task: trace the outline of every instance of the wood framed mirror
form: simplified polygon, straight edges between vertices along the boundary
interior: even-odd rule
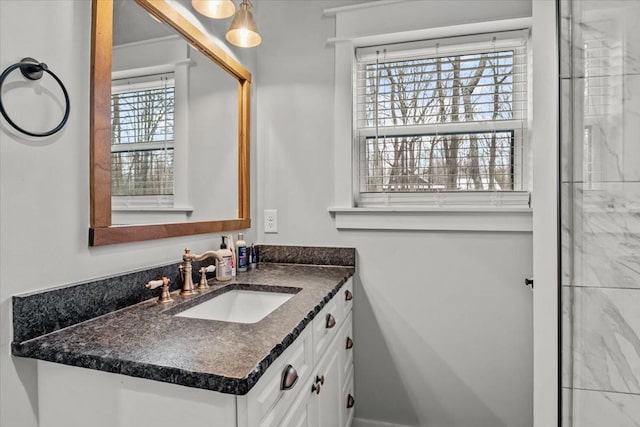
[[[172,27],[195,49],[218,66],[237,81],[237,111],[237,217],[179,222],[114,225],[112,221],[112,161],[111,138],[112,128],[111,113],[112,73],[113,0],[92,0],[92,39],[90,91],[90,215],[89,246],[97,246],[244,229],[251,227],[249,174],[250,168],[250,102],[251,74],[234,58],[213,41],[208,35],[165,0],[135,0],[138,4],[152,16]],[[211,182],[212,194],[206,197],[215,197],[215,183]]]

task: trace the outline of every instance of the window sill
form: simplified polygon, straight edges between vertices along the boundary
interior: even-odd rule
[[[532,232],[532,209],[527,207],[518,208],[514,207],[505,208],[483,207],[390,207],[368,208],[341,208],[336,207],[328,209],[334,219],[336,228],[340,230],[414,230],[437,231],[481,231],[504,232]]]
[[[126,207],[116,207],[112,208],[112,212],[162,212],[185,213],[192,213],[194,208],[190,206],[180,207],[171,207],[157,206],[159,207],[151,206],[128,206]]]
[[[144,224],[149,223],[164,223],[183,222],[188,220],[193,211],[193,207],[189,206],[184,207],[138,206],[129,206],[127,207],[117,207],[112,209],[112,222],[116,225]]]

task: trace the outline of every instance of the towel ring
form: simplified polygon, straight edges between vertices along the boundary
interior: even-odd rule
[[[70,111],[70,101],[68,93],[63,83],[48,67],[45,63],[40,63],[36,60],[27,56],[19,62],[8,67],[0,75],[0,112],[6,121],[15,129],[24,134],[35,137],[46,137],[54,134],[63,128],[68,119]],[[49,131],[41,133],[31,132],[23,129],[10,119],[6,111],[2,102],[2,93],[1,91],[4,81],[9,74],[19,68],[24,77],[30,80],[39,80],[45,72],[51,76],[59,85],[64,95],[66,105],[64,117],[60,123],[53,129]]]

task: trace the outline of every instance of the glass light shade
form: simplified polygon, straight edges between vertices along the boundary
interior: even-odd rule
[[[259,33],[251,11],[248,8],[245,2],[242,2],[240,9],[236,13],[226,36],[227,41],[232,44],[241,47],[255,47],[261,43],[262,39]]]
[[[236,9],[232,0],[192,0],[192,6],[196,11],[205,16],[216,19],[222,19],[230,17],[235,13]]]

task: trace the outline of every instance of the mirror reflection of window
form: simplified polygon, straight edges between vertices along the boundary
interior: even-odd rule
[[[112,222],[117,225],[151,223],[176,222],[188,220],[194,209],[193,201],[189,199],[188,189],[189,173],[189,134],[189,69],[193,64],[189,57],[189,48],[183,39],[175,35],[133,41],[113,47],[111,91],[111,194]],[[160,25],[147,15],[147,22],[155,26]]]
[[[174,135],[175,81],[173,73],[144,76],[113,81],[111,104],[111,149],[112,193],[114,205],[163,206],[172,206],[174,191]]]

